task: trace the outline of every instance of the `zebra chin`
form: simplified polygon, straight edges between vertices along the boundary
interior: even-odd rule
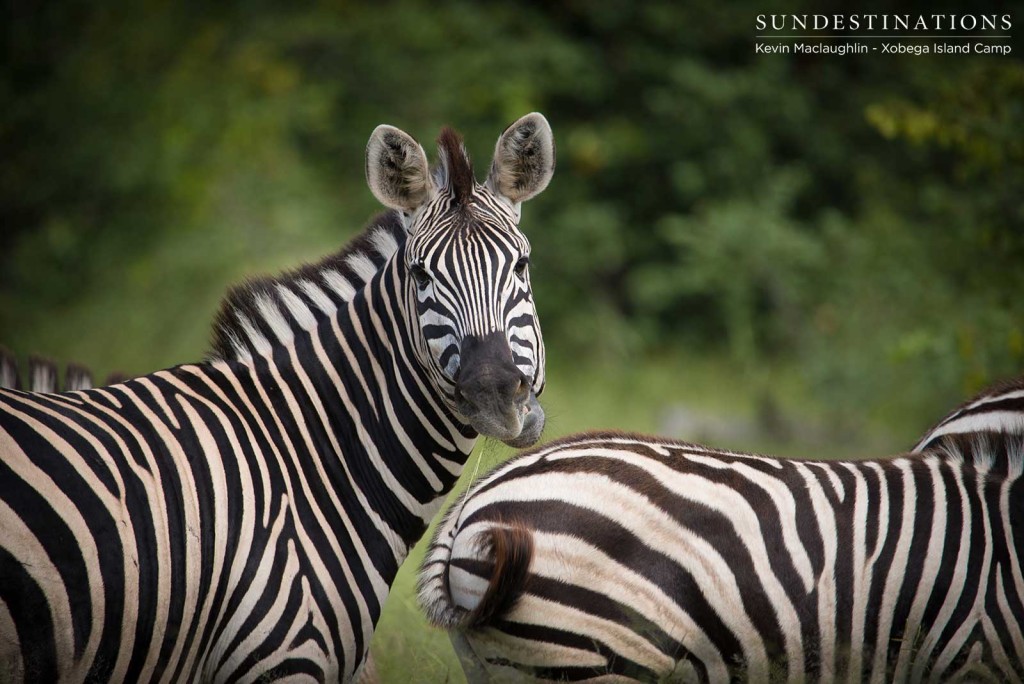
[[[466,417],[468,423],[482,436],[497,439],[514,448],[525,448],[533,445],[539,440],[545,424],[545,414],[535,394],[531,391],[525,402],[513,406],[506,411],[479,411]]]

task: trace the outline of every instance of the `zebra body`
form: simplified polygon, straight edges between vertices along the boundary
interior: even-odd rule
[[[554,165],[549,126],[535,113],[519,120],[499,138],[500,171],[521,181],[514,192],[491,178],[486,186],[476,183],[457,135],[441,133],[441,166],[430,175],[422,148],[398,129],[378,127],[367,149],[368,178],[375,195],[395,211],[373,223],[351,248],[277,279],[255,281],[231,291],[217,320],[211,361],[164,370],[108,387],[62,395],[0,392],[0,653],[0,681],[181,681],[350,680],[362,661],[396,571],[457,478],[479,433],[515,443],[535,442],[544,422],[536,396],[543,387],[543,349],[526,274],[513,267],[529,250],[517,225],[521,201],[544,189]],[[516,161],[523,150],[530,151],[531,168]]]
[[[617,681],[937,681],[960,677],[1018,681],[1024,676],[1024,587],[1019,550],[1024,547],[1024,440],[1018,435],[987,434],[947,436],[925,454],[876,461],[818,462],[770,458],[633,435],[587,434],[571,437],[507,462],[477,482],[446,514],[426,555],[420,574],[420,599],[431,622],[450,630],[472,681],[517,675],[556,680]]]
[[[1018,378],[1010,381],[998,384],[983,391],[947,415],[926,433],[912,449],[916,452],[923,452],[939,444],[948,435],[969,435],[983,433],[1010,434],[1024,434],[1024,378]]]

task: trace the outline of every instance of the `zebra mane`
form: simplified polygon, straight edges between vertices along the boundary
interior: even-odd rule
[[[289,343],[297,330],[311,330],[320,318],[331,315],[342,305],[351,300],[405,241],[406,233],[400,216],[391,210],[375,217],[360,234],[347,243],[341,250],[314,263],[304,265],[273,277],[253,278],[231,288],[221,303],[213,325],[211,350],[207,357],[209,361],[226,360],[250,361],[254,355],[266,354],[279,345]]]
[[[94,388],[92,372],[87,368],[75,363],[66,364],[64,384],[60,383],[59,375],[60,367],[55,361],[36,355],[30,355],[28,362],[28,382],[23,384],[15,355],[8,348],[0,346],[0,389],[25,389],[32,392],[47,393],[67,392]]]
[[[956,432],[970,433],[982,430],[1013,432],[1024,432],[1024,422],[1021,418],[1024,414],[1024,376],[994,384],[971,398],[946,415],[926,431],[912,450],[919,452],[936,444],[944,435]]]
[[[952,411],[939,422],[939,425],[967,410],[979,405],[1002,397],[1008,394],[1018,392],[1024,390],[1024,376],[1020,376],[1012,379],[1000,381],[988,387],[966,401]]]
[[[476,184],[472,163],[466,150],[461,135],[449,127],[444,127],[437,140],[439,159],[439,163],[434,170],[435,183],[443,190],[452,195],[455,206],[462,206],[471,195]]]
[[[1024,436],[1019,434],[993,431],[982,431],[973,433],[961,433],[944,435],[933,443],[925,453],[936,454],[945,461],[970,465],[980,473],[990,473],[1018,479],[1024,472]]]

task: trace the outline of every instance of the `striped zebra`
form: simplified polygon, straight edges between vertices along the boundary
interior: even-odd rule
[[[914,447],[914,452],[923,452],[937,445],[948,435],[985,433],[1024,434],[1024,377],[996,385],[983,391],[953,411],[942,419],[923,436]]]
[[[339,253],[276,278],[254,280],[230,291],[214,323],[212,357],[107,387],[69,394],[0,393],[0,681],[348,681],[361,665],[394,575],[457,478],[479,434],[519,446],[537,441],[545,419],[537,398],[544,386],[544,350],[528,277],[529,244],[518,228],[521,203],[546,188],[554,168],[551,128],[540,114],[529,114],[501,134],[486,184],[477,183],[459,135],[445,128],[439,138],[439,164],[431,173],[422,146],[390,125],[377,127],[368,143],[366,169],[371,191],[390,210]]]
[[[38,356],[30,356],[28,363],[28,391],[44,393],[53,393],[61,391],[74,391],[90,389],[94,386],[92,373],[86,367],[76,364],[68,364],[65,373],[65,381],[62,387],[59,381],[59,366],[52,361]],[[8,349],[0,346],[0,389],[20,389],[22,384],[15,357]]]
[[[431,623],[448,629],[471,682],[522,678],[582,681],[935,681],[958,680],[1021,681],[1024,677],[1024,578],[1019,551],[1024,547],[1024,442],[1017,420],[972,420],[982,406],[1012,408],[1023,385],[987,393],[941,423],[924,442],[925,452],[874,461],[820,462],[771,458],[646,437],[613,433],[576,435],[510,460],[474,484],[441,521],[420,570],[420,600]]]

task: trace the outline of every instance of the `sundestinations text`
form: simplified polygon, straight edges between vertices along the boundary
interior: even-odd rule
[[[1012,14],[975,15],[971,14],[936,14],[922,15],[900,14],[761,14],[756,16],[756,28],[760,31],[770,30],[781,31],[785,30],[850,31],[864,30],[873,31],[992,31],[997,30],[1008,31],[1012,29]]]

